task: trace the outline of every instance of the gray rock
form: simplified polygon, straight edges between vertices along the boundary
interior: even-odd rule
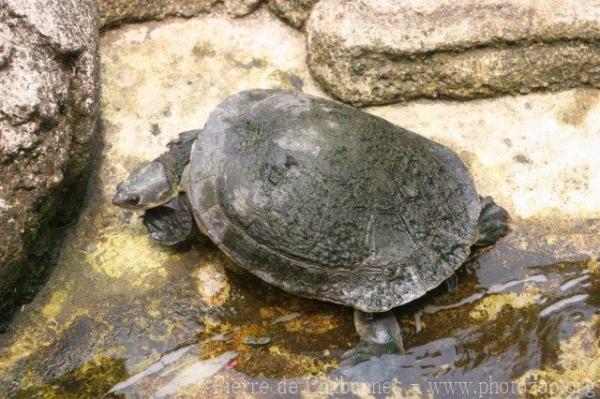
[[[261,0],[154,0],[150,1],[146,0],[98,0],[101,18],[101,25],[103,28],[121,24],[125,22],[130,22],[150,20],[161,20],[167,17],[185,17],[187,18],[210,12],[219,4],[224,3],[224,8],[229,15],[236,17],[247,15],[256,9],[260,4]]]
[[[12,34],[9,26],[4,23],[0,22],[0,67],[7,63],[12,53],[13,46],[12,45]]]
[[[2,97],[0,104],[0,163],[2,170],[0,177],[0,314],[6,315],[6,310],[24,294],[30,293],[36,280],[49,262],[48,254],[54,251],[57,235],[56,226],[67,222],[77,213],[77,207],[71,205],[82,192],[82,177],[88,163],[90,146],[94,136],[98,103],[98,48],[97,27],[98,15],[94,1],[88,0],[66,3],[59,0],[8,0],[0,3],[0,90]]]
[[[219,0],[154,0],[150,1],[144,0],[98,0],[98,4],[100,11],[101,26],[105,27],[126,22],[149,20],[160,20],[170,16],[186,17],[190,17],[210,11],[213,5],[219,2]]]
[[[254,11],[260,4],[262,0],[225,0],[224,2],[227,13],[235,17],[240,17],[248,14]]]
[[[303,28],[305,23],[308,18],[313,7],[319,0],[269,0],[269,6],[277,16],[281,18],[297,29]]]
[[[517,0],[501,0],[453,2],[449,0],[435,2],[423,0],[408,2],[392,0],[381,1],[369,0],[323,0],[316,5],[307,24],[309,65],[315,77],[334,95],[345,101],[357,104],[377,104],[422,97],[444,97],[464,99],[527,92],[540,89],[555,90],[584,85],[600,86],[600,3],[594,0],[579,0],[532,2]]]

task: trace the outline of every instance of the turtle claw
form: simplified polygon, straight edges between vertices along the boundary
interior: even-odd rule
[[[347,368],[355,366],[359,364],[382,356],[388,354],[397,354],[404,355],[404,351],[403,348],[399,348],[395,342],[382,343],[378,343],[366,341],[361,341],[357,346],[343,353],[339,365],[340,368]]]

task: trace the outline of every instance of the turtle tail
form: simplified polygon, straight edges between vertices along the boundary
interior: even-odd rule
[[[500,239],[500,238],[508,233],[509,229],[510,216],[506,210],[500,206],[496,204],[490,196],[480,197],[482,208],[478,221],[479,238],[472,247],[479,248],[486,247],[492,245]]]

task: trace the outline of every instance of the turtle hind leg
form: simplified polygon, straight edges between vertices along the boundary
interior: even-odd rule
[[[360,338],[359,344],[342,355],[342,360],[339,367],[350,367],[355,365],[385,354],[404,354],[404,351],[400,327],[393,312],[389,311],[381,313],[368,313],[357,310],[354,311],[354,321],[355,327]]]
[[[172,200],[166,204],[158,207],[149,209],[145,212],[143,221],[150,234],[152,240],[164,246],[177,248],[188,244],[193,236],[195,229],[195,225],[189,204],[184,194],[180,194]]]
[[[492,245],[502,237],[508,233],[510,217],[507,211],[503,208],[495,203],[491,197],[487,196],[488,197],[480,197],[482,205],[482,209],[478,221],[479,238],[472,247],[479,248]]]

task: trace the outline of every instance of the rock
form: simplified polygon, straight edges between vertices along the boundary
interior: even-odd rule
[[[0,315],[8,316],[8,308],[20,301],[22,295],[30,293],[51,260],[50,254],[56,250],[59,233],[57,228],[71,220],[78,210],[77,205],[84,188],[84,172],[87,166],[95,130],[98,104],[98,44],[97,29],[98,15],[95,2],[91,0],[72,2],[36,0],[29,1],[9,0],[0,3],[0,88],[3,97],[0,103],[0,163],[2,170],[0,177]]]
[[[225,273],[222,260],[215,262],[211,262],[208,260],[201,263],[191,275],[195,282],[198,294],[202,301],[212,306],[222,306],[229,298],[230,290],[230,286]]]
[[[143,0],[99,0],[98,5],[100,10],[101,24],[102,28],[117,25],[124,22],[151,20],[160,20],[170,16],[185,17],[187,18],[208,12],[219,0],[155,0],[151,1]]]
[[[225,0],[225,8],[227,13],[235,17],[240,17],[248,14],[254,11],[260,4],[262,0]]]
[[[12,53],[13,46],[12,45],[12,34],[9,26],[4,23],[0,23],[0,67],[4,66],[9,60]]]
[[[353,104],[378,104],[423,97],[443,97],[463,99],[530,92],[536,90],[556,90],[585,85],[600,86],[600,3],[594,0],[542,1],[531,2],[520,0],[492,0],[488,1],[470,0],[461,2],[417,0],[409,2],[396,0],[379,1],[375,0],[323,0],[316,5],[307,24],[309,65],[314,75],[334,96]]]
[[[313,7],[319,0],[269,0],[269,6],[274,13],[294,27],[298,29],[303,28],[305,23],[308,18]]]
[[[230,15],[234,17],[240,17],[248,14],[257,9],[262,0],[155,0],[151,1],[143,0],[98,0],[101,18],[101,25],[103,28],[118,25],[125,22],[130,22],[152,20],[161,20],[167,17],[183,17],[188,18],[209,12],[219,5],[220,3],[224,3],[225,10]]]
[[[260,346],[268,344],[271,340],[271,338],[267,336],[247,336],[243,339],[243,343],[247,344],[248,345],[253,345]]]

